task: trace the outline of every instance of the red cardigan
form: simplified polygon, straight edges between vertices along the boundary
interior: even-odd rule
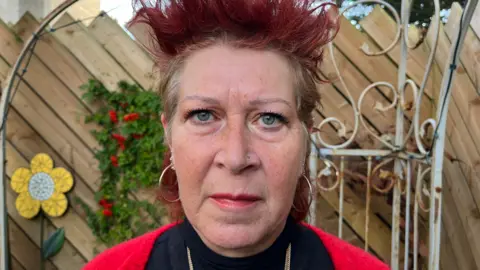
[[[178,223],[171,223],[160,228],[154,231],[120,244],[105,251],[100,254],[86,265],[82,270],[143,270],[145,267],[155,240],[164,232]],[[305,223],[301,224],[313,230],[320,238],[328,251],[336,270],[387,270],[389,267],[373,256],[356,247],[317,228]]]

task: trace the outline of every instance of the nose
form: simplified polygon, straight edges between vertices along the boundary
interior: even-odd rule
[[[251,147],[251,138],[249,130],[244,121],[239,117],[234,120],[229,121],[219,137],[221,148],[217,153],[214,161],[218,167],[224,168],[235,174],[239,174],[247,170],[255,168],[260,164],[260,160]]]

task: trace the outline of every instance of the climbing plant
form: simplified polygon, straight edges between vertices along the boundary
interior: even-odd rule
[[[109,246],[114,245],[142,234],[161,225],[160,219],[164,214],[163,208],[152,202],[137,199],[136,194],[140,189],[151,188],[156,185],[161,173],[165,148],[164,141],[164,132],[159,117],[162,109],[159,95],[152,91],[145,91],[137,85],[128,83],[124,81],[119,82],[117,91],[109,91],[99,81],[91,80],[81,87],[84,91],[82,98],[98,109],[83,120],[87,123],[96,123],[100,128],[91,131],[101,148],[95,150],[95,157],[98,162],[98,168],[101,172],[100,187],[95,196],[98,209],[93,208],[80,198],[76,198],[76,202],[82,207],[85,212],[88,224],[99,243]]]

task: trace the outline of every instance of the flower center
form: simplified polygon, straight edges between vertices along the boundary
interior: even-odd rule
[[[46,173],[42,172],[33,175],[30,180],[29,183],[28,189],[30,194],[33,199],[43,201],[48,199],[53,195],[54,191],[54,182],[50,175]]]

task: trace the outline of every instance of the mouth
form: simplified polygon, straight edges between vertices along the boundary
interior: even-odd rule
[[[247,194],[239,194],[235,195],[231,194],[214,194],[210,197],[220,208],[224,209],[237,210],[245,209],[249,207],[253,206],[262,199],[258,196]]]

